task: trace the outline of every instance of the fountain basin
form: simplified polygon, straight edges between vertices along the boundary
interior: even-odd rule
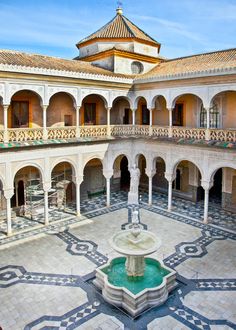
[[[96,279],[94,280],[94,284],[101,289],[104,299],[108,302],[117,306],[125,309],[131,316],[135,317],[145,310],[153,306],[157,306],[162,304],[167,300],[169,292],[176,287],[176,272],[166,266],[161,262],[153,258],[144,258],[145,262],[145,269],[144,276],[135,278],[127,276],[125,267],[126,257],[113,258],[109,263],[96,269]]]

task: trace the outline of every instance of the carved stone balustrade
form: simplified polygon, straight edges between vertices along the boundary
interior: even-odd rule
[[[172,127],[172,137],[175,139],[187,139],[206,140],[228,142],[236,142],[236,129],[211,129],[207,130],[203,128]],[[77,129],[75,126],[71,127],[53,127],[47,128],[48,140],[61,139],[92,138],[108,137],[108,125],[94,125],[92,126],[81,126],[78,128],[79,136],[77,134]],[[151,130],[149,125],[111,125],[109,130],[111,136],[116,137],[122,136],[124,137],[133,136],[146,137],[150,136],[168,138],[169,131],[169,127],[161,126],[151,126]],[[14,129],[8,129],[8,142],[19,142],[28,141],[43,140],[43,128],[18,128]],[[4,142],[4,130],[0,130],[0,143]]]

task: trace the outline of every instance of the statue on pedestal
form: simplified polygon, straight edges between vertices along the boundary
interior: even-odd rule
[[[130,178],[131,176],[130,183],[130,190],[128,196],[128,204],[139,204],[139,192],[138,187],[139,189],[140,172],[139,167],[138,169],[135,163],[134,165],[130,170]]]

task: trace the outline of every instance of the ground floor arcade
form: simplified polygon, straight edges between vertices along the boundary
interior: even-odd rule
[[[116,232],[129,226],[130,219],[126,203],[122,202],[108,208],[96,209],[82,217],[83,221],[79,222],[76,217],[59,222],[50,224],[46,227],[16,236],[5,238],[1,247],[0,274],[0,297],[2,304],[0,311],[0,327],[8,330],[23,329],[32,330],[45,328],[62,329],[102,330],[109,329],[113,330],[130,329],[150,330],[159,329],[235,329],[236,324],[235,305],[235,287],[236,289],[234,250],[236,235],[230,230],[210,224],[206,225],[188,216],[172,213],[155,206],[150,207],[143,202],[140,209],[141,221],[144,227],[156,234],[162,241],[162,247],[154,254],[158,258],[163,259],[166,265],[177,270],[178,274],[177,279],[178,286],[163,306],[150,309],[135,319],[128,316],[124,311],[107,304],[92,284],[94,268],[107,262],[108,258],[117,256],[108,243],[108,238]],[[18,244],[21,239],[21,243],[16,246],[8,244]]]

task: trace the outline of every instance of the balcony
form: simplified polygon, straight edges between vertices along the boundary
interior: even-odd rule
[[[16,129],[0,130],[0,143],[4,144],[11,143],[36,141],[43,142],[55,140],[68,140],[100,139],[114,137],[127,137],[136,136],[146,138],[154,137],[157,138],[164,138],[176,140],[183,139],[183,140],[206,141],[216,141],[230,143],[236,143],[236,130],[232,129],[214,129],[196,128],[178,127],[158,126],[136,125],[113,125],[109,126],[105,125],[95,125],[97,126],[61,127],[56,128],[52,127],[45,129],[41,128],[26,128]]]

